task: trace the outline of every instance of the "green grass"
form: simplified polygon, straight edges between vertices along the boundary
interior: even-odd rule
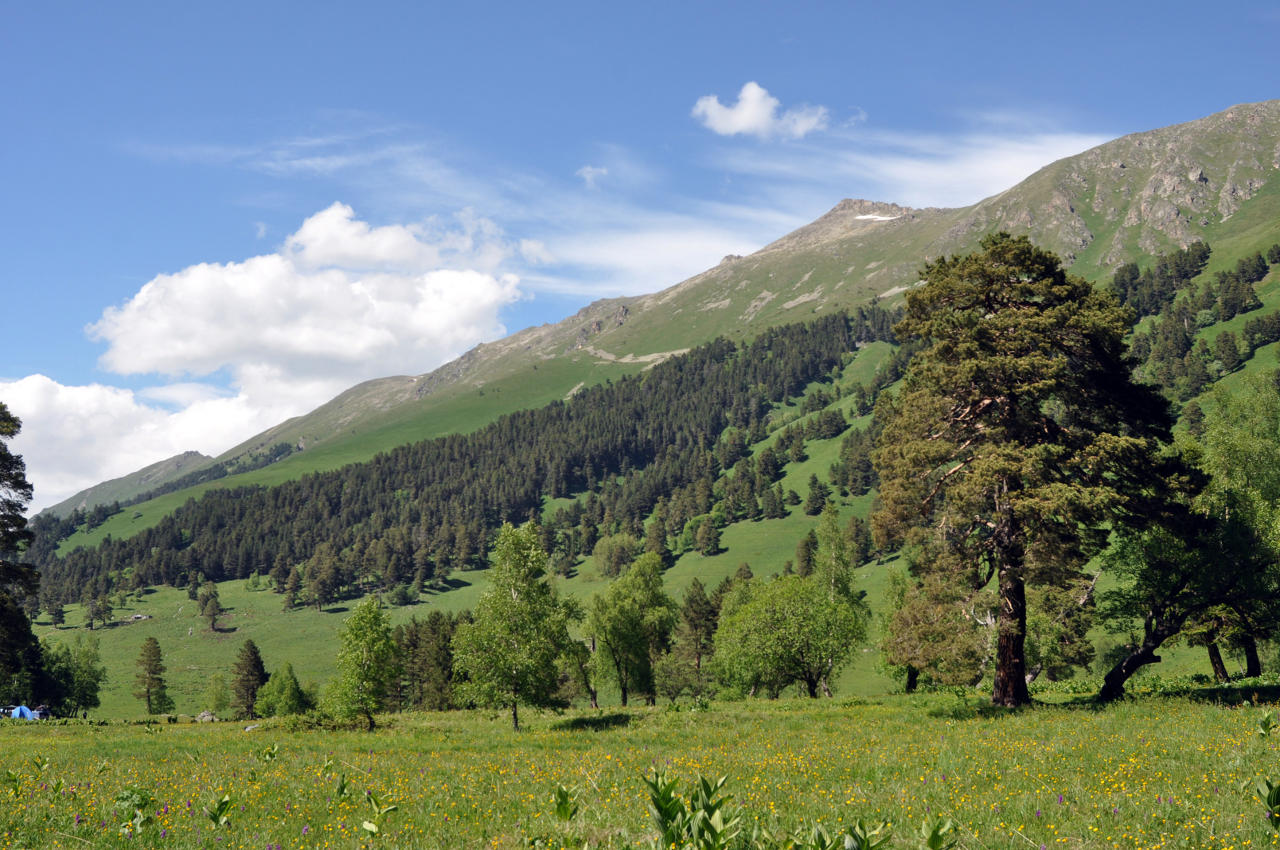
[[[1014,713],[976,711],[973,702],[944,696],[854,702],[794,700],[717,703],[707,712],[636,709],[545,715],[525,712],[525,729],[514,734],[502,713],[463,712],[385,717],[375,733],[293,731],[272,720],[246,734],[240,724],[61,726],[10,721],[0,724],[0,745],[9,771],[0,790],[0,848],[110,847],[237,848],[287,847],[516,848],[529,846],[611,848],[646,846],[653,834],[641,777],[658,767],[686,782],[699,775],[725,775],[746,828],[788,833],[817,821],[836,831],[858,818],[892,823],[891,848],[914,848],[921,823],[939,816],[956,821],[961,848],[1252,848],[1278,845],[1250,788],[1258,777],[1279,778],[1275,741],[1253,732],[1262,710],[1167,698],[1139,700],[1098,711],[1082,706],[1043,706]],[[135,838],[122,837],[114,799],[125,788],[140,789],[154,800],[144,810],[155,819]],[[577,790],[580,813],[566,824],[551,816],[551,792],[562,786]],[[374,815],[366,793],[395,808],[378,818],[376,838],[361,826]],[[215,827],[203,810],[230,795],[227,825]]]

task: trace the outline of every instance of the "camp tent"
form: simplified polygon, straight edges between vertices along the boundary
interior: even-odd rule
[[[11,714],[11,718],[18,719],[32,720],[36,718],[31,709],[24,705],[21,705],[14,708]]]

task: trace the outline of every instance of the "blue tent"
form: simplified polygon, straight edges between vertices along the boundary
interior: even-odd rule
[[[26,705],[21,705],[14,708],[11,714],[11,718],[16,719],[32,720],[36,718],[33,713]]]

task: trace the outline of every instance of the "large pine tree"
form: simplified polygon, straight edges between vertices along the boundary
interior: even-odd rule
[[[31,538],[24,514],[25,505],[32,498],[32,488],[25,478],[25,466],[21,456],[11,453],[6,442],[20,431],[21,422],[0,402],[0,702],[33,702],[44,688],[44,674],[41,652],[23,608],[25,601],[37,592],[38,578],[34,569],[21,562],[21,551]]]
[[[1057,257],[1032,245],[1027,238],[1001,233],[985,237],[978,252],[926,265],[923,285],[909,293],[906,317],[894,330],[901,337],[919,337],[929,344],[912,362],[873,459],[881,480],[881,507],[873,519],[880,542],[919,545],[927,554],[917,562],[965,577],[975,591],[994,582],[999,601],[993,703],[1012,707],[1029,702],[1025,655],[1028,584],[1056,586],[1072,581],[1089,558],[1104,545],[1110,523],[1141,518],[1159,489],[1157,453],[1172,424],[1167,402],[1151,387],[1132,382],[1123,343],[1132,315],[1110,295],[1065,272]]]

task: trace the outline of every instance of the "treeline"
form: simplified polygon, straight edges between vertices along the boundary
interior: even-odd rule
[[[295,446],[285,442],[280,442],[268,448],[234,460],[219,462],[192,472],[122,502],[118,500],[84,509],[78,508],[61,517],[45,512],[32,519],[31,525],[35,538],[28,550],[27,557],[34,564],[48,564],[55,558],[57,549],[61,542],[80,530],[91,531],[124,509],[169,493],[217,480],[228,476],[262,468],[286,457],[295,451]]]
[[[213,490],[183,506],[152,528],[126,540],[114,540],[55,559],[40,545],[43,607],[107,595],[117,588],[169,584],[177,587],[271,572],[279,587],[304,589],[325,573],[313,601],[321,605],[339,594],[443,582],[451,571],[482,566],[493,534],[504,521],[521,522],[540,513],[543,500],[587,492],[589,496],[551,525],[552,549],[563,561],[590,553],[601,536],[638,531],[660,500],[666,498],[673,524],[710,513],[715,481],[746,458],[747,446],[766,436],[770,410],[836,371],[859,343],[891,338],[895,313],[875,305],[805,323],[771,329],[747,345],[719,339],[638,375],[584,390],[570,400],[506,416],[470,435],[452,435],[399,448],[371,460],[277,486]],[[752,496],[763,492],[762,485],[753,475]]]

